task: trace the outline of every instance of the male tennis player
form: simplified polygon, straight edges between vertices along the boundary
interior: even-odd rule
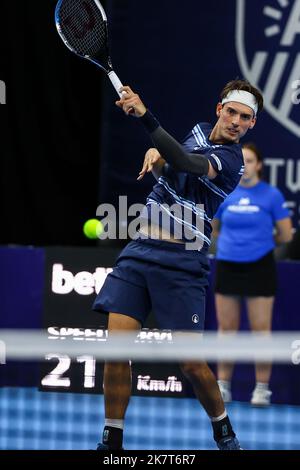
[[[148,198],[140,235],[136,240],[130,242],[121,253],[113,271],[107,278],[94,304],[94,310],[109,313],[108,326],[109,332],[140,330],[151,308],[154,312],[160,329],[201,332],[204,326],[205,302],[208,268],[207,252],[210,242],[211,227],[210,223],[220,204],[237,185],[243,172],[244,164],[239,140],[256,124],[257,113],[263,109],[263,98],[260,92],[245,80],[235,80],[228,83],[223,90],[216,111],[218,119],[214,127],[208,124],[197,124],[181,145],[165,131],[136,94],[127,85],[120,90],[126,92],[116,104],[127,114],[133,114],[140,120],[152,138],[155,148],[147,152],[139,179],[150,169],[158,181]],[[181,364],[182,371],[192,384],[195,394],[211,419],[214,438],[220,450],[239,450],[240,446],[230,423],[215,377],[205,362],[186,362]],[[106,363],[104,372],[105,424],[102,443],[97,448],[102,449],[122,449],[124,419],[131,392],[131,373],[129,363],[115,363]],[[157,212],[167,212],[171,222],[167,228],[162,217],[157,217]],[[167,209],[174,204],[182,208],[181,217]],[[186,249],[192,232],[195,249]],[[180,225],[183,230],[179,236]]]

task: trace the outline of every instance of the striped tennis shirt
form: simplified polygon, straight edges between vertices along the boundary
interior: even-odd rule
[[[211,222],[219,206],[238,184],[244,169],[243,157],[240,144],[215,145],[208,139],[213,127],[207,123],[199,123],[191,130],[182,143],[184,150],[192,154],[205,156],[210,162],[217,174],[213,180],[209,180],[207,176],[198,176],[176,171],[169,164],[165,164],[162,175],[148,197],[146,204],[147,211],[142,214],[143,218],[147,217],[149,224],[157,225],[165,230],[170,230],[171,235],[183,241],[199,240],[200,251],[206,252],[210,244]]]

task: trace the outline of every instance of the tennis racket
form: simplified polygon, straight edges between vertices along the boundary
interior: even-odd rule
[[[108,46],[108,31],[106,14],[99,0],[59,0],[55,10],[55,20],[57,30],[65,45],[73,52],[79,56],[92,62],[101,68],[107,74],[119,96],[122,97],[120,89],[123,85],[113,69]]]

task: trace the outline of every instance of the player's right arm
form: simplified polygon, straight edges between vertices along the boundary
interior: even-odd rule
[[[207,175],[210,179],[214,179],[217,175],[217,173],[210,162],[205,156],[198,154],[192,154],[186,153],[180,144],[160,126],[158,122],[147,109],[137,94],[132,91],[130,87],[124,86],[119,90],[124,93],[121,99],[116,102],[116,105],[121,108],[128,115],[133,115],[141,119],[142,123],[149,133],[155,146],[160,154],[163,155],[167,163],[171,164],[176,171],[194,174],[194,175],[199,176]]]

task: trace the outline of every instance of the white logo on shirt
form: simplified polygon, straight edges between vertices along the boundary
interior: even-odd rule
[[[238,204],[233,204],[228,206],[228,210],[231,212],[240,213],[256,213],[260,211],[260,207],[254,204],[251,205],[251,201],[249,197],[243,197],[239,200]]]
[[[241,198],[239,202],[239,205],[249,205],[250,203],[250,199],[247,197],[243,198]]]

